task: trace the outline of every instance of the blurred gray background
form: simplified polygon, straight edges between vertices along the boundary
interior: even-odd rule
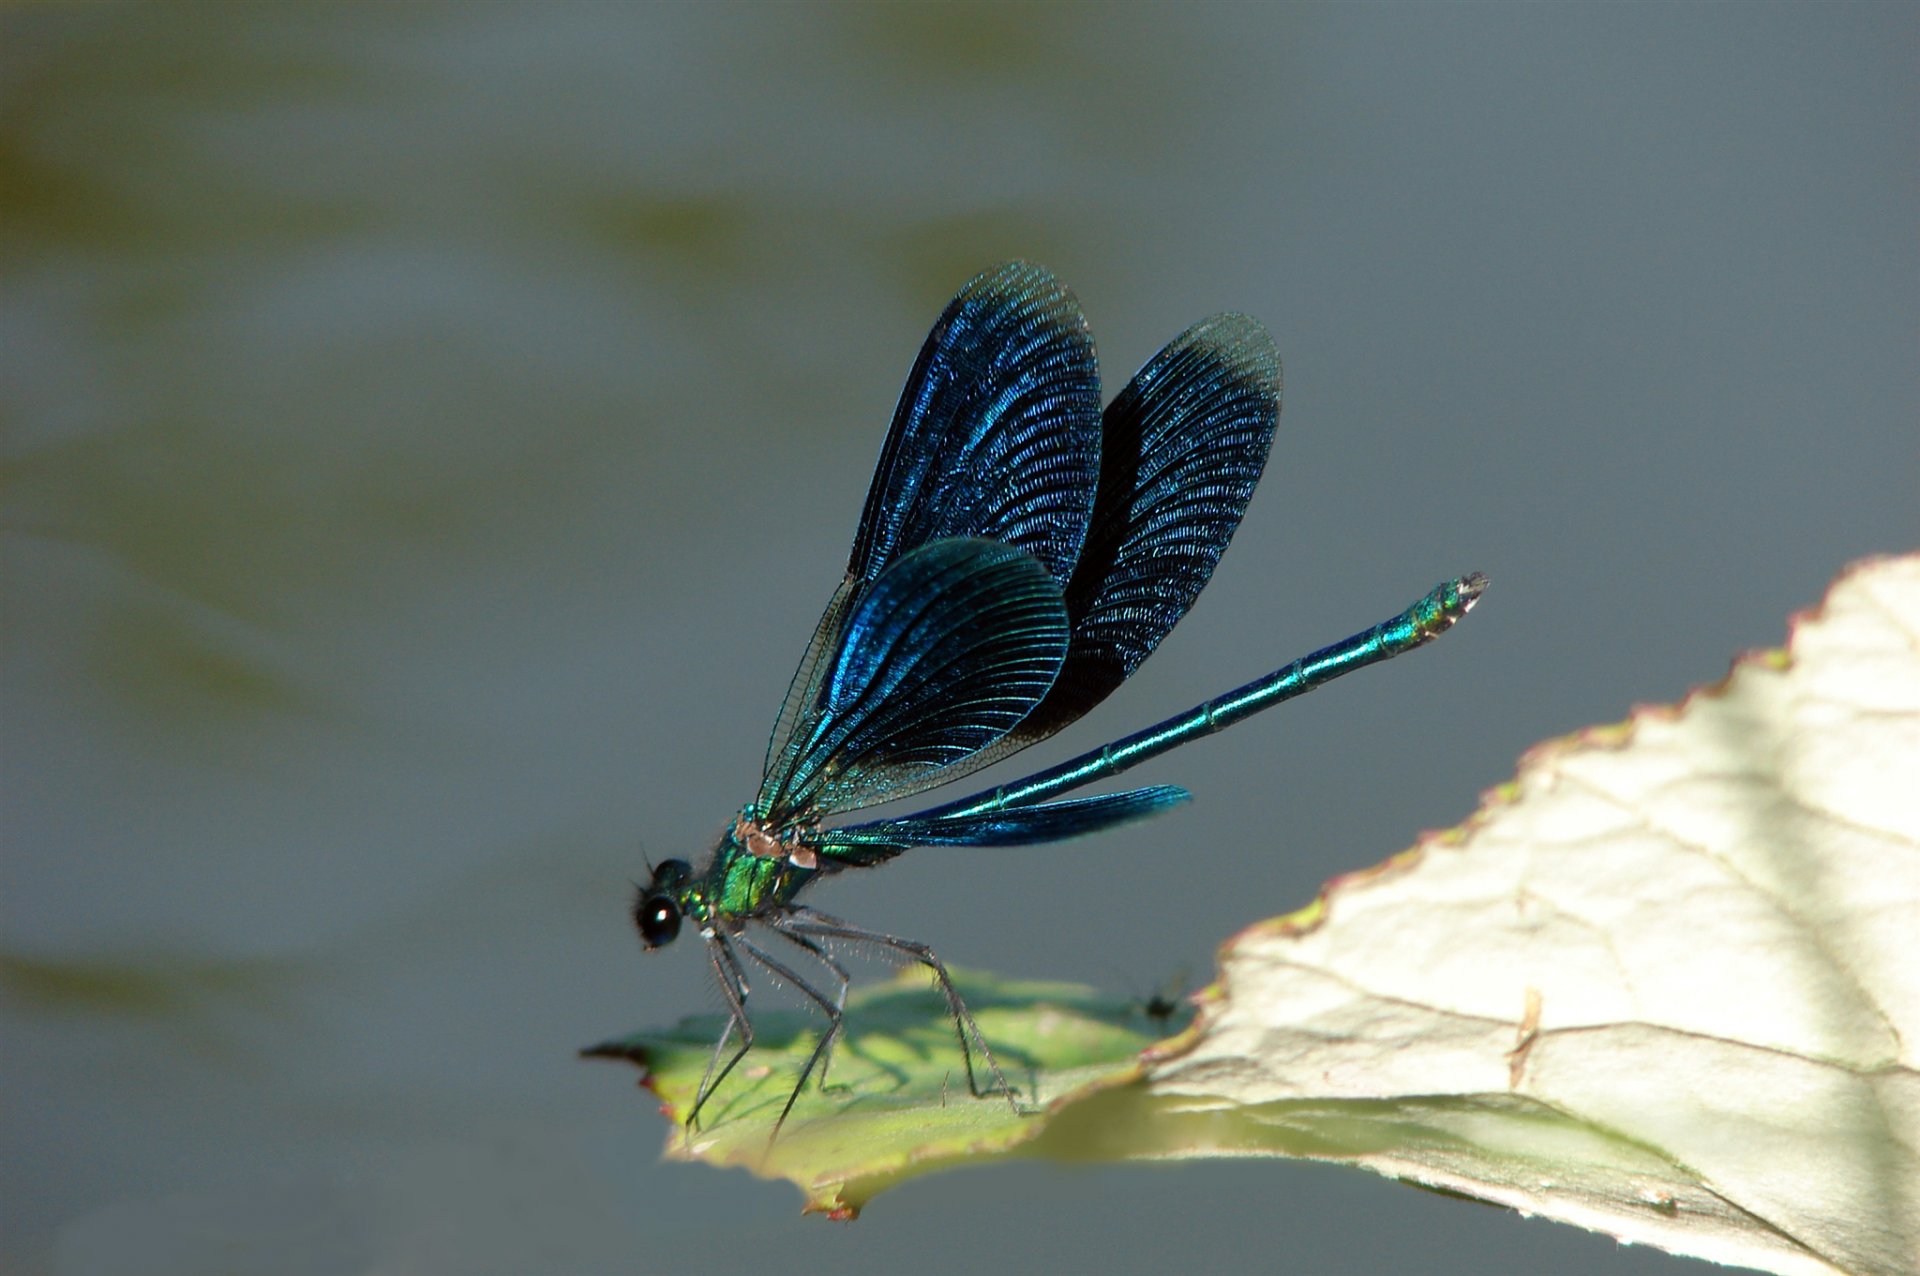
[[[0,17],[0,413],[4,414],[5,815],[0,950],[0,1267],[19,1273],[546,1273],[830,1268],[837,1273],[1161,1270],[1683,1272],[1691,1264],[1333,1167],[1275,1162],[1111,1169],[1019,1165],[920,1179],[847,1228],[797,1216],[792,1187],[657,1159],[666,1128],[626,1067],[576,1061],[576,1046],[717,1006],[693,944],[642,960],[624,910],[643,857],[700,854],[747,795],[791,668],[835,581],[901,379],[946,296],[977,269],[1015,254],[1047,263],[1080,292],[1113,392],[1167,337],[1220,308],[1262,316],[1287,361],[1282,437],[1241,533],[1197,610],[1126,689],[1068,736],[1012,765],[1056,761],[1391,614],[1441,577],[1478,567],[1495,578],[1487,602],[1447,641],[1159,761],[1142,780],[1189,785],[1198,801],[1152,824],[1053,849],[919,852],[821,893],[835,912],[929,942],[955,963],[1143,993],[1183,970],[1203,981],[1224,937],[1468,814],[1528,746],[1717,679],[1741,649],[1775,644],[1848,560],[1920,541],[1915,369],[1920,10],[1911,5],[1301,6],[196,6],[9,7]]]

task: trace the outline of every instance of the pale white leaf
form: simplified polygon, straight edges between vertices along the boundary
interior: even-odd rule
[[[1686,1254],[1781,1272],[1910,1273],[1920,1269],[1920,963],[1920,555],[1864,563],[1843,576],[1819,611],[1796,621],[1788,651],[1743,657],[1727,680],[1672,708],[1640,709],[1628,723],[1540,746],[1472,821],[1376,869],[1335,882],[1313,909],[1247,930],[1224,948],[1222,975],[1194,1032],[1151,1061],[1147,1085],[1166,1128],[1153,1155],[1300,1154],[1344,1161]]]

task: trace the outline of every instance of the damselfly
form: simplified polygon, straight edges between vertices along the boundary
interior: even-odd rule
[[[689,1127],[753,1044],[747,972],[755,966],[794,987],[827,1021],[772,1129],[776,1133],[842,1033],[849,973],[832,951],[842,945],[882,950],[928,967],[953,1019],[972,1094],[1015,1096],[942,961],[927,946],[836,918],[797,901],[818,876],[879,864],[915,846],[1016,846],[1079,836],[1167,809],[1190,795],[1165,784],[1088,797],[1060,797],[1345,674],[1428,643],[1466,613],[1486,585],[1478,573],[1441,584],[1399,615],[1175,717],[1026,778],[913,814],[844,824],[830,819],[940,786],[1059,732],[1117,689],[1195,602],[1231,537],[1261,474],[1279,415],[1280,362],[1265,328],[1244,314],[1221,314],[1191,327],[1152,358],[1103,412],[1095,351],[1077,301],[1049,271],[1017,261],[978,275],[952,300],[926,340],[903,391],[856,533],[847,572],[815,630],[775,724],[758,793],[734,818],[702,868],[676,858],[660,864],[635,898],[633,917],[648,950],[670,943],[687,920],[702,937],[729,1016],[686,1118]],[[833,985],[824,992],[795,967],[812,961]],[[976,1049],[992,1083],[983,1089],[973,1066]]]

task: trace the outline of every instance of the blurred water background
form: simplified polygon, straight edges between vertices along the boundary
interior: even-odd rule
[[[1846,561],[1920,540],[1915,371],[1920,10],[1911,5],[206,5],[10,6],[0,13],[0,425],[4,430],[4,859],[0,861],[0,1267],[15,1273],[539,1273],[749,1270],[1169,1270],[1682,1272],[1677,1260],[1329,1167],[1259,1163],[1112,1170],[1021,1165],[920,1180],[845,1228],[798,1217],[791,1187],[656,1160],[666,1129],[627,1069],[576,1061],[576,1046],[717,1005],[695,945],[642,960],[624,910],[643,857],[699,854],[749,793],[791,667],[835,581],[900,381],[945,297],[976,269],[1017,254],[1050,264],[1083,298],[1112,390],[1167,337],[1221,308],[1262,316],[1287,361],[1282,437],[1240,536],[1196,611],[1127,688],[1035,764],[1141,725],[1394,612],[1438,579],[1475,567],[1495,578],[1487,603],[1447,641],[1157,762],[1142,779],[1194,788],[1194,805],[1144,827],[1042,851],[925,851],[825,888],[823,904],[977,967],[1147,991],[1239,929],[1467,814],[1527,746],[1720,677],[1737,650],[1771,644]]]

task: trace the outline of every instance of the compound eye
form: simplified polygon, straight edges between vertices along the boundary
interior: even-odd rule
[[[666,895],[641,896],[634,905],[634,919],[644,944],[649,949],[657,948],[670,942],[677,936],[681,922],[681,915],[674,901]]]

